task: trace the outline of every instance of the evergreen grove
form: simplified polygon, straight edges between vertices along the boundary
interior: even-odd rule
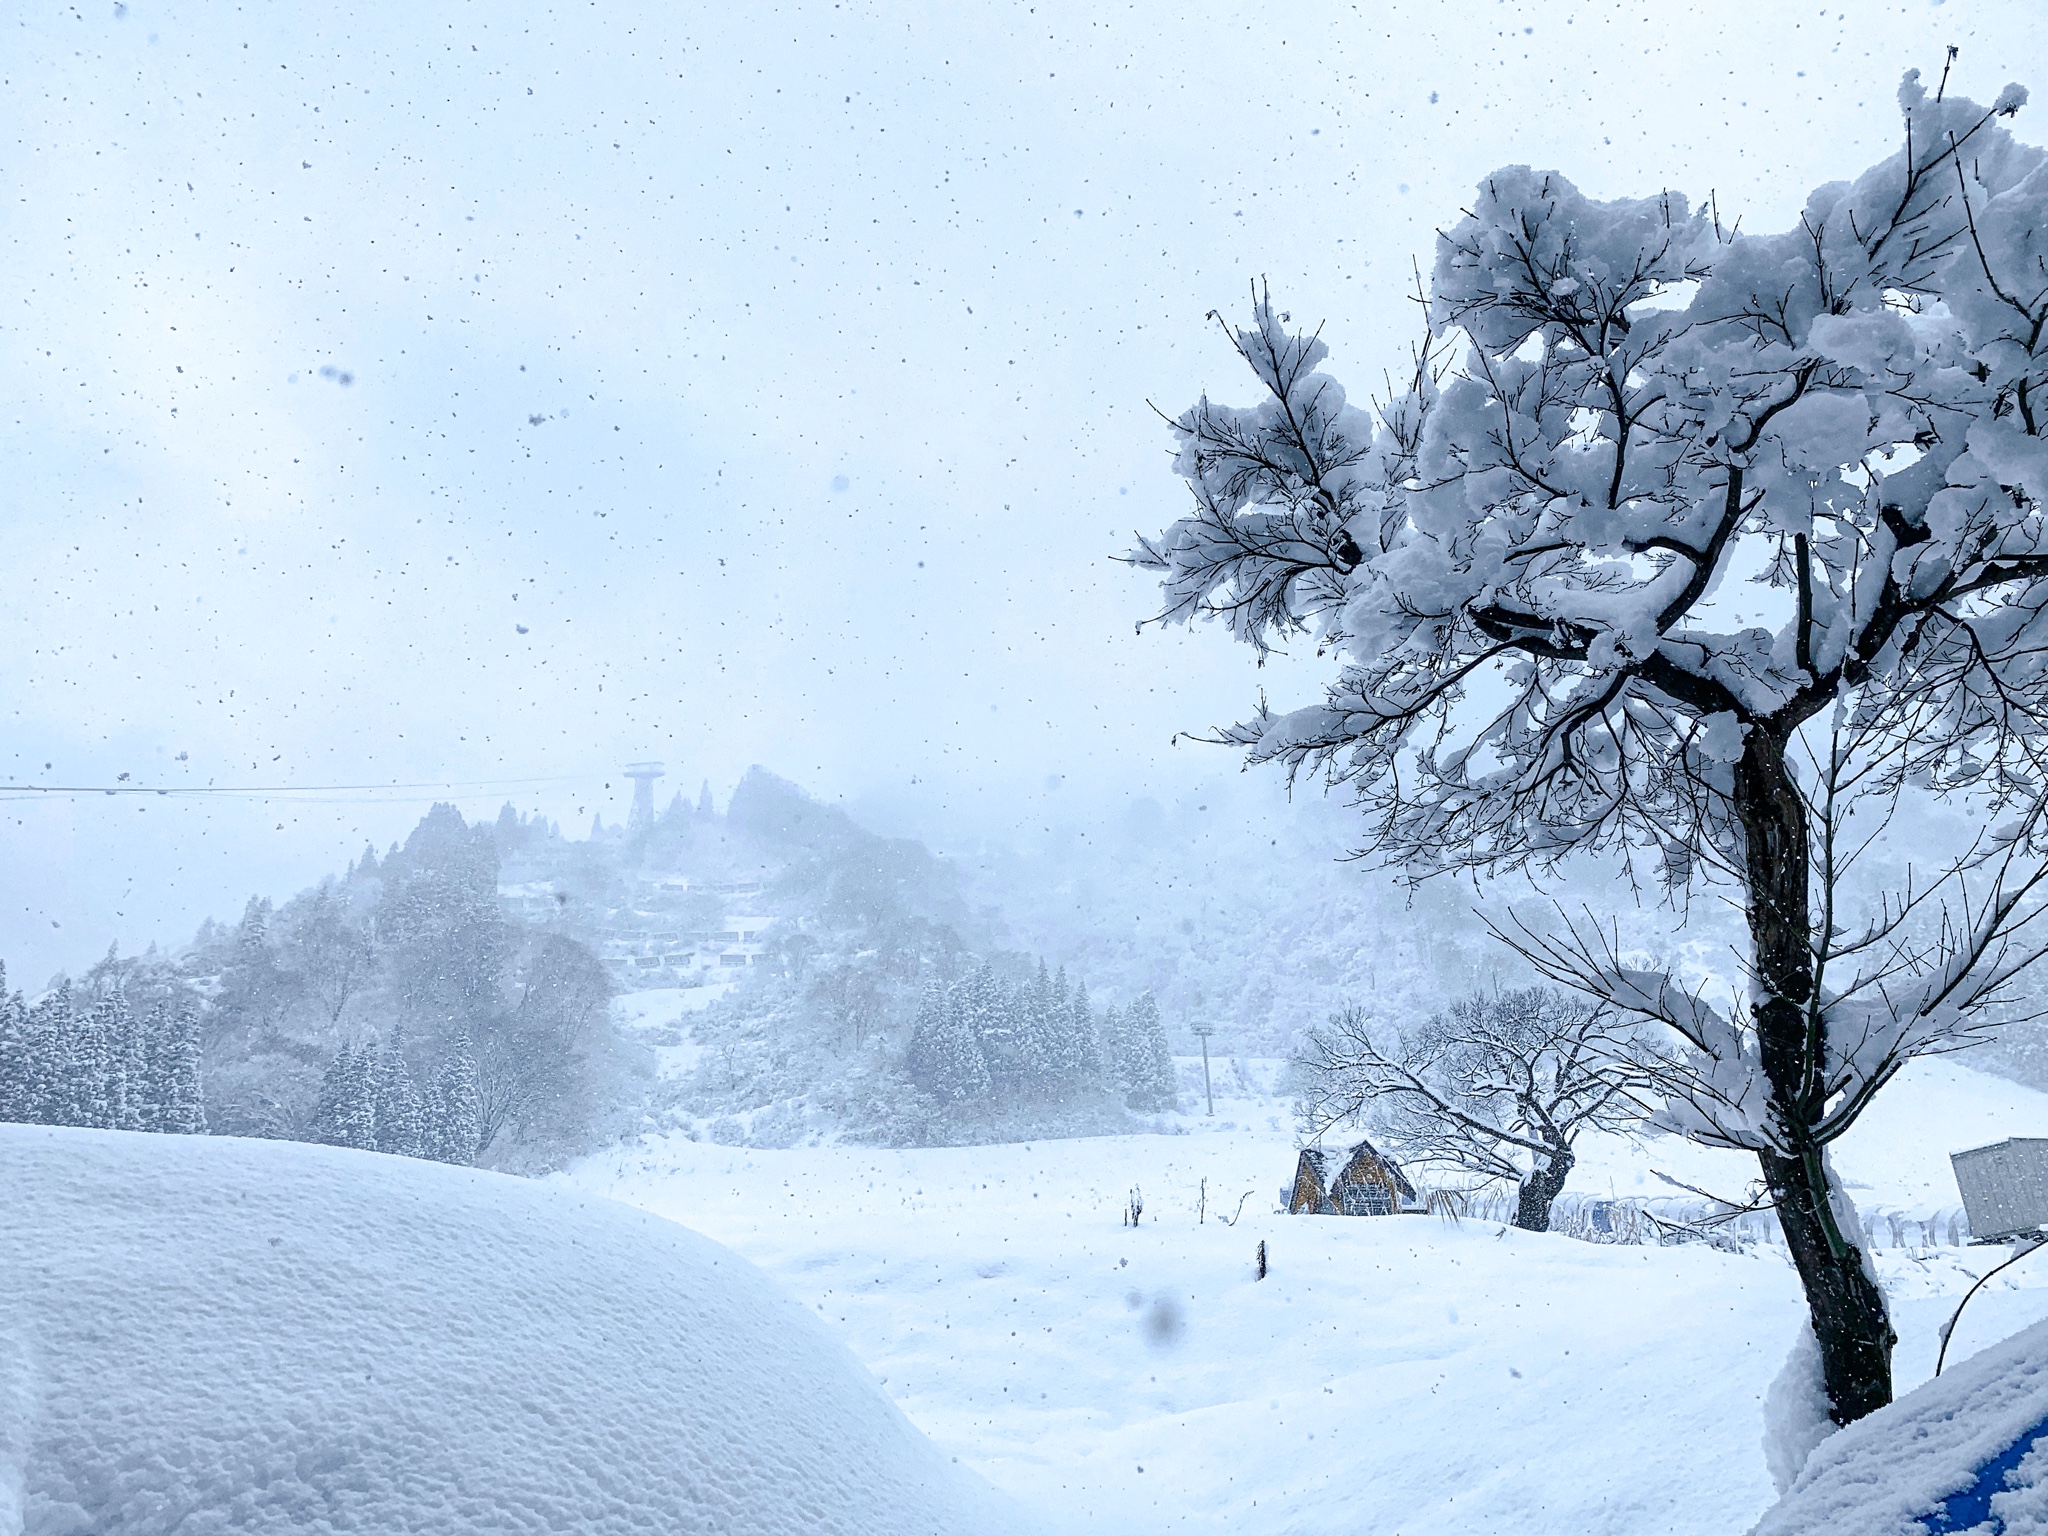
[[[5,987],[5,966],[0,963],[0,1122],[181,1134],[207,1134],[198,1000],[190,995],[158,1000],[145,1011],[136,1010],[119,987],[95,996],[65,981],[33,1004]],[[403,1030],[398,1028],[381,1052],[370,1046],[344,1046],[331,1063],[302,1139],[466,1165],[475,1162],[481,1142],[476,1064],[466,1036],[449,1052],[435,1081],[423,1091],[414,1085],[405,1057]]]
[[[197,1011],[190,1003],[160,1002],[144,1016],[133,1011],[119,991],[96,999],[77,995],[64,984],[29,1006],[18,992],[6,992],[4,966],[0,966],[0,1121],[201,1135],[207,1128],[201,1079]]]
[[[460,1164],[474,1163],[479,1149],[480,1121],[476,1065],[467,1037],[461,1037],[448,1053],[436,1081],[423,1091],[414,1082],[406,1059],[403,1030],[397,1029],[379,1052],[369,1046],[344,1046],[328,1068],[311,1119],[310,1139],[340,1146]]]
[[[1110,1090],[1130,1108],[1149,1111],[1172,1108],[1176,1094],[1175,1072],[1158,1006],[1148,991],[1122,1011],[1112,1007],[1097,1021],[1084,984],[1070,988],[1064,970],[1051,974],[1042,960],[1035,974],[1017,984],[1006,984],[987,963],[952,984],[930,981],[923,991],[904,1066],[915,1085],[947,1105],[1059,1101],[1076,1092]]]

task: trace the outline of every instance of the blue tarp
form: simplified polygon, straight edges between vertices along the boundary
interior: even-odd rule
[[[2048,1345],[2048,1322],[2042,1322],[1949,1367],[1942,1376],[1917,1386],[1894,1403],[1819,1443],[1788,1493],[1754,1528],[1754,1536],[2044,1536],[2048,1536]],[[2026,1461],[2038,1441],[2044,1454]]]
[[[2005,1524],[1992,1515],[1991,1502],[1993,1495],[2007,1490],[2009,1476],[2039,1440],[2048,1434],[2048,1417],[2029,1428],[2009,1445],[1978,1469],[1971,1484],[1951,1496],[1920,1523],[1929,1533],[1948,1533],[1968,1531],[1989,1522],[1992,1536],[2004,1536]]]

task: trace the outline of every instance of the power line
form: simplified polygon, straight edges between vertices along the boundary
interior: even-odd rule
[[[498,789],[587,782],[595,774],[473,781],[392,782],[381,784],[155,786],[120,783],[109,785],[54,785],[0,782],[0,800],[25,800],[43,797],[111,796],[200,797],[267,799],[286,798],[306,803],[374,803],[386,794],[430,790],[450,791]],[[370,800],[326,801],[300,799],[318,795],[366,795]]]

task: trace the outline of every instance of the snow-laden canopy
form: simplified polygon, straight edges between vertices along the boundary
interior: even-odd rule
[[[3,1125],[0,1136],[0,1531],[56,1536],[89,1531],[164,1532],[705,1533],[720,1536],[930,1536],[1023,1530],[1005,1501],[934,1449],[822,1326],[744,1259],[683,1227],[569,1188],[378,1154],[288,1143]]]
[[[1257,294],[1254,324],[1232,337],[1266,394],[1246,409],[1203,400],[1174,422],[1194,509],[1130,558],[1163,574],[1166,619],[1215,618],[1258,649],[1306,636],[1342,661],[1321,703],[1260,713],[1226,733],[1258,759],[1319,768],[1360,788],[1383,851],[1408,860],[1514,866],[1621,839],[1661,848],[1678,863],[1730,842],[1681,763],[1724,783],[1756,723],[1796,724],[1835,704],[1892,737],[1911,735],[1910,770],[1927,783],[1966,784],[2003,771],[2031,776],[2043,658],[2048,468],[2048,158],[2005,128],[2027,93],[2012,86],[1991,106],[1931,96],[1914,74],[1903,85],[1904,147],[1854,180],[1818,188],[1794,229],[1744,233],[1677,194],[1599,202],[1556,173],[1509,166],[1485,179],[1465,217],[1440,235],[1426,304],[1431,329],[1408,389],[1368,411],[1322,368],[1328,348]]]

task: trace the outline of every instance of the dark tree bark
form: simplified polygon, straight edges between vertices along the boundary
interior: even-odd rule
[[[1549,1232],[1552,1205],[1564,1187],[1575,1161],[1575,1155],[1567,1148],[1558,1150],[1547,1159],[1540,1159],[1519,1187],[1516,1215],[1512,1224],[1519,1229],[1534,1232]]]
[[[1891,1352],[1896,1340],[1883,1294],[1837,1220],[1821,1149],[1812,1131],[1827,1109],[1818,1010],[1813,1008],[1814,966],[1809,898],[1811,847],[1806,806],[1786,767],[1783,736],[1761,720],[1750,727],[1734,776],[1734,805],[1742,827],[1749,892],[1747,918],[1754,948],[1756,1030],[1772,1108],[1787,1144],[1787,1152],[1759,1151],[1762,1173],[1807,1297],[1833,1420],[1845,1425],[1891,1402]]]

